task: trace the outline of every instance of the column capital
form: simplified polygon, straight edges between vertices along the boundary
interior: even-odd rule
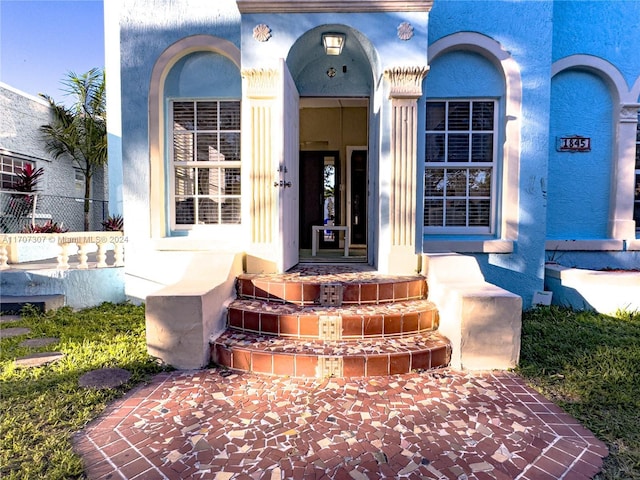
[[[393,67],[385,69],[384,75],[390,84],[390,89],[389,98],[402,98],[416,99],[422,96],[422,82],[428,72],[430,67],[426,65],[424,66],[411,66]]]
[[[279,80],[279,74],[277,69],[263,68],[246,68],[241,71],[242,78],[246,81],[246,96],[249,98],[273,98],[277,96]]]
[[[638,123],[638,114],[640,111],[640,103],[628,103],[626,104],[621,104],[620,107],[619,121],[623,123]]]

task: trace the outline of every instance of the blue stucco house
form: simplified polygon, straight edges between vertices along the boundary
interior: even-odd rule
[[[235,278],[242,273],[279,273],[301,263],[327,262],[328,251],[365,264],[388,276],[424,272],[444,319],[461,315],[445,292],[471,281],[489,284],[507,304],[488,307],[495,317],[533,305],[535,296],[559,278],[563,271],[544,266],[552,260],[566,267],[638,269],[640,265],[640,173],[638,115],[640,107],[640,2],[453,0],[180,0],[105,1],[109,128],[109,176],[112,212],[124,214],[127,240],[126,287],[128,296],[147,300],[149,350],[171,363],[190,366],[206,364],[208,339],[224,330],[227,304],[234,295]],[[511,321],[506,342],[518,343],[519,328]],[[172,356],[175,349],[191,353]]]

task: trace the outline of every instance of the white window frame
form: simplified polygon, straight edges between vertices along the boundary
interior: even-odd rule
[[[500,173],[498,162],[499,131],[499,102],[496,98],[476,97],[450,98],[429,98],[426,103],[445,103],[445,130],[425,130],[425,170],[424,174],[425,186],[423,201],[426,205],[428,199],[439,199],[443,197],[427,197],[426,173],[430,169],[463,169],[472,170],[476,168],[491,168],[491,178],[489,199],[490,201],[489,226],[428,226],[423,219],[423,233],[434,235],[496,235],[497,216],[496,207],[498,201],[497,178]],[[473,116],[473,103],[488,102],[493,103],[493,143],[492,150],[493,154],[491,162],[474,162],[470,161],[462,162],[446,162],[449,133],[458,134],[468,133],[470,137],[474,133],[488,133],[488,130],[473,130],[471,123],[468,130],[449,130],[448,125],[449,103],[466,102],[471,103],[470,115]],[[445,161],[439,162],[427,162],[427,145],[426,138],[427,134],[444,134],[445,154]],[[470,196],[468,190],[464,197],[460,196],[453,197],[457,200],[483,198]],[[469,145],[469,157],[472,150],[472,142],[470,138]],[[425,204],[424,216],[429,214]],[[446,211],[443,211],[443,219],[446,219]],[[469,217],[467,213],[466,220],[468,224]]]
[[[22,169],[26,164],[30,164],[35,170],[36,166],[36,162],[32,160],[28,160],[17,156],[5,153],[0,153],[0,172],[3,176],[7,175],[14,178],[11,182],[11,186],[4,186],[0,182],[0,190],[13,190],[13,185],[15,185],[15,181],[18,174],[18,170]]]
[[[169,100],[168,116],[169,130],[168,140],[169,162],[169,199],[170,223],[172,231],[188,231],[204,229],[220,229],[240,225],[242,220],[242,210],[241,206],[242,198],[242,172],[241,161],[198,161],[195,157],[197,153],[197,133],[209,134],[214,133],[220,135],[220,133],[237,133],[241,136],[241,129],[233,130],[228,129],[220,130],[220,102],[237,102],[242,113],[241,99],[225,98],[173,98]],[[206,195],[200,196],[195,189],[194,200],[194,224],[188,224],[176,223],[176,198],[182,195],[176,195],[176,171],[177,167],[190,168],[231,168],[240,170],[238,174],[238,179],[240,183],[240,194],[232,194],[220,195],[219,198],[238,199],[238,213],[239,217],[237,222],[229,223],[222,222],[206,224],[198,224],[197,199],[211,197]],[[194,128],[190,131],[195,133],[193,143],[194,154],[191,161],[175,161],[174,140],[174,104],[191,102],[195,105],[199,103],[216,102],[218,106],[218,130],[197,130],[197,113],[194,119]],[[222,214],[218,217],[222,220]]]

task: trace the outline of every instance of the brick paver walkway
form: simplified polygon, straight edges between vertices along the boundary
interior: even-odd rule
[[[348,379],[295,379],[247,374],[232,374],[228,371],[214,369],[160,374],[147,385],[138,388],[108,408],[107,412],[75,437],[75,449],[82,455],[89,479],[341,479],[412,478],[472,480],[478,479],[574,480],[589,479],[599,471],[608,448],[568,414],[525,385],[521,377],[508,372],[473,374],[443,370],[397,376]]]

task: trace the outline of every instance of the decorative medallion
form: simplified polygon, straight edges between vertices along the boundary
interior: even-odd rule
[[[412,38],[414,34],[414,29],[412,25],[407,22],[403,22],[398,26],[397,31],[398,38],[404,41],[406,41]]]
[[[259,24],[254,27],[253,32],[253,38],[260,42],[264,42],[268,41],[271,37],[271,30],[269,26],[265,24]]]
[[[342,284],[336,283],[324,283],[320,285],[320,291],[319,302],[321,306],[341,306],[343,299],[343,288]]]

